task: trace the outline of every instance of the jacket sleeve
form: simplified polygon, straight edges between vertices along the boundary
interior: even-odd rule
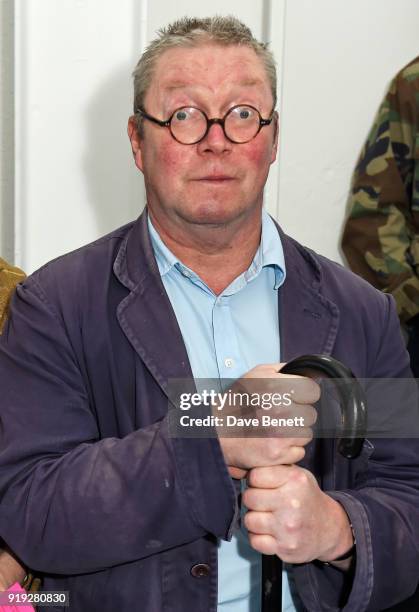
[[[353,572],[346,573],[318,562],[302,565],[295,570],[297,582],[309,610],[320,610],[352,612],[378,612],[406,599],[415,591],[419,578],[419,439],[376,437],[365,441],[356,474],[348,488],[327,493],[343,505],[352,525],[356,542],[356,554]],[[387,297],[387,311],[381,326],[382,334],[373,370],[367,374],[369,378],[387,379],[409,377],[409,371],[407,354],[400,335],[399,323],[391,298]],[[344,472],[352,468],[342,456],[334,455],[335,471]],[[405,406],[399,405],[398,410],[403,411]]]
[[[374,123],[362,151],[354,173],[348,203],[348,214],[342,237],[342,248],[351,269],[379,289],[391,293],[395,299],[400,319],[405,322],[419,313],[419,283],[417,266],[419,262],[419,238],[418,234],[419,218],[419,145],[417,141],[419,108],[419,62],[417,60],[398,74],[392,82],[377,113]]]
[[[166,418],[121,438],[101,436],[68,331],[38,283],[30,278],[16,292],[10,318],[0,341],[0,535],[27,565],[38,571],[69,574],[90,572],[140,559],[211,534],[226,539],[230,537],[236,511],[236,495],[217,439],[171,439]]]

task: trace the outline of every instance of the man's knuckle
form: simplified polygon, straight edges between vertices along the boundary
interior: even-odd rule
[[[300,471],[296,471],[295,475],[295,479],[300,485],[305,486],[308,484],[309,480],[308,473],[302,470],[298,470]]]
[[[291,465],[289,470],[288,479],[290,482],[294,482],[298,480],[298,478],[301,468],[295,465]]]
[[[287,532],[292,533],[298,532],[301,528],[302,523],[301,520],[297,519],[294,519],[286,521],[284,526]]]
[[[282,445],[280,441],[276,439],[269,439],[265,444],[265,450],[268,461],[269,459],[273,464],[280,460],[283,453],[283,449]]]
[[[292,556],[297,551],[298,547],[298,542],[295,540],[290,540],[289,542],[283,543],[281,547],[284,554],[287,555]]]

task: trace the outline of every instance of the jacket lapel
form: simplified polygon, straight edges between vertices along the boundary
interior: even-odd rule
[[[122,245],[115,261],[114,270],[117,277],[131,292],[118,306],[117,315],[120,324],[129,341],[165,394],[169,397],[169,389],[168,384],[171,379],[193,379],[186,349],[176,317],[161,280],[147,228],[147,214],[145,210],[135,224]]]
[[[321,269],[317,261],[308,250],[304,249],[280,230],[287,273],[286,280],[279,293],[279,313],[281,344],[281,361],[286,362],[304,354],[331,354],[336,338],[339,321],[339,311],[336,305],[324,296],[321,289]]]

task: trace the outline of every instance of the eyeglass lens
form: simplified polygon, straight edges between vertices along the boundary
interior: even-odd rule
[[[182,107],[175,111],[171,119],[170,128],[173,135],[179,142],[186,144],[191,144],[200,140],[205,134],[207,130],[207,119],[203,111],[193,107]],[[226,136],[233,141],[239,143],[243,143],[248,141],[255,137],[259,130],[260,126],[260,116],[256,109],[245,105],[232,108],[226,115],[224,121],[224,128]]]

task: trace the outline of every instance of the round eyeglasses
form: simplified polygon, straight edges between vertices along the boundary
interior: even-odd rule
[[[204,111],[198,108],[190,106],[181,107],[175,110],[167,120],[160,120],[150,115],[138,107],[136,113],[160,126],[168,128],[172,136],[177,142],[187,145],[196,144],[205,138],[213,124],[218,124],[222,127],[225,137],[230,141],[237,144],[243,144],[252,141],[263,127],[271,124],[273,116],[264,120],[257,109],[249,105],[239,105],[231,107],[222,118],[208,118]]]

